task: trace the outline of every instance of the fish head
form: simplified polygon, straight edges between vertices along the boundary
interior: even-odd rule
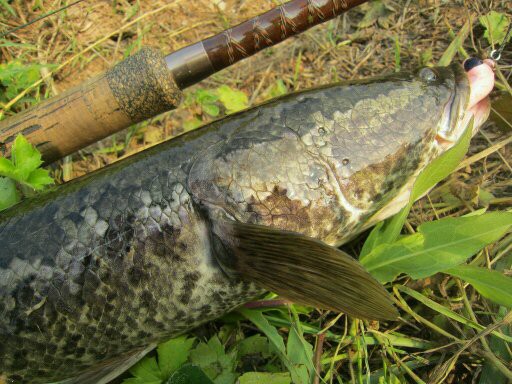
[[[488,118],[490,111],[490,104],[488,95],[494,86],[494,74],[489,64],[473,69],[468,72],[457,62],[445,67],[426,67],[418,70],[412,74],[409,87],[416,89],[419,83],[423,89],[418,96],[430,111],[426,127],[422,124],[424,117],[421,112],[411,115],[411,125],[415,126],[409,132],[415,131],[423,138],[413,144],[417,137],[411,136],[412,141],[407,145],[410,155],[401,157],[399,150],[393,156],[397,157],[395,163],[402,163],[403,167],[395,167],[402,176],[401,181],[394,185],[400,189],[394,191],[394,196],[390,199],[381,199],[381,208],[376,211],[370,209],[371,214],[363,224],[362,229],[367,228],[395,214],[408,203],[414,183],[421,172],[428,164],[458,143],[468,127],[472,122],[472,135],[476,134],[479,129]],[[407,167],[407,159],[416,152],[417,167]],[[407,90],[408,86],[403,86],[403,91],[418,94],[414,91]],[[412,147],[416,147],[416,151],[410,151]]]
[[[208,209],[210,217],[215,217],[214,210],[222,211],[235,220],[296,232],[319,239],[331,245],[339,245],[371,225],[397,212],[407,203],[414,181],[425,167],[459,140],[470,117],[469,107],[471,82],[459,64],[446,67],[426,68],[411,72],[395,73],[377,78],[339,83],[288,95],[271,101],[249,112],[231,116],[216,124],[233,129],[198,158],[189,170],[188,187],[197,200]],[[476,129],[487,115],[481,112],[475,124]]]

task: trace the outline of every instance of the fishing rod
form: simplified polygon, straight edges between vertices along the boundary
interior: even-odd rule
[[[146,47],[103,73],[57,96],[47,99],[41,103],[0,122],[0,148],[4,156],[9,156],[12,144],[17,134],[22,134],[39,149],[46,163],[53,162],[131,125],[178,107],[183,89],[197,83],[213,74],[284,40],[331,19],[368,0],[293,0],[206,39],[185,47],[164,57],[157,49]]]

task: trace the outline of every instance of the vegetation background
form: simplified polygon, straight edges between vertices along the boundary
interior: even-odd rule
[[[217,321],[206,324],[189,335],[165,343],[117,382],[134,383],[176,383],[185,378],[191,382],[235,383],[347,383],[506,383],[512,381],[511,349],[512,245],[510,211],[512,201],[511,156],[512,126],[512,52],[506,48],[497,71],[498,84],[493,95],[493,112],[487,125],[473,138],[468,155],[452,174],[410,209],[409,215],[360,236],[344,247],[349,253],[371,260],[387,260],[401,250],[404,242],[419,238],[433,246],[421,248],[399,277],[380,268],[374,271],[393,293],[401,313],[400,321],[384,323],[365,322],[327,311],[293,305],[271,295]],[[375,0],[215,75],[185,91],[185,99],[179,109],[134,126],[51,166],[51,174],[60,184],[212,120],[285,93],[342,80],[353,79],[463,59],[469,56],[488,57],[490,50],[503,40],[505,29],[512,20],[510,1]],[[144,1],[138,0],[82,1],[29,26],[2,37],[3,32],[69,4],[61,0],[0,0],[0,119],[5,117],[87,79],[148,44],[168,53],[234,25],[278,5],[279,1],[261,0],[166,0]],[[14,164],[10,174],[0,165],[0,186],[0,201],[12,202],[43,187],[48,181],[40,172],[37,179],[29,179],[35,169]],[[457,245],[439,250],[440,244],[451,244],[443,235],[454,228],[463,228],[454,234]],[[431,259],[450,261],[442,268],[419,272]],[[20,149],[30,160],[38,156],[21,145]],[[437,181],[436,176],[429,173],[428,181]],[[465,250],[463,243],[478,244]],[[466,261],[471,267],[455,268]]]

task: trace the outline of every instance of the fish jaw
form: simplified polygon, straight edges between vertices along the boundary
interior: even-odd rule
[[[473,130],[472,135],[475,135],[487,119],[490,112],[490,105],[489,94],[492,90],[494,86],[494,81],[493,62],[490,60],[485,60],[482,64],[473,68],[466,73],[463,72],[461,67],[457,65],[452,65],[456,79],[455,91],[454,96],[450,104],[446,106],[445,119],[436,137],[436,142],[441,152],[443,152],[454,146],[462,136],[471,120],[473,119]],[[470,91],[468,95],[467,89],[468,85]]]

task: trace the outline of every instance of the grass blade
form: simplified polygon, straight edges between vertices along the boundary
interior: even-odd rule
[[[438,63],[439,66],[446,66],[450,64],[458,50],[462,47],[464,42],[468,36],[470,31],[470,21],[468,20],[463,26],[455,38],[450,44],[442,56]]]
[[[414,298],[426,306],[439,313],[460,323],[479,331],[483,331],[485,327],[481,325],[476,323],[469,319],[432,300],[426,297],[420,293],[402,285],[398,285],[397,288],[401,291]],[[492,332],[495,337],[512,344],[512,337],[508,335],[504,334],[497,330]]]

